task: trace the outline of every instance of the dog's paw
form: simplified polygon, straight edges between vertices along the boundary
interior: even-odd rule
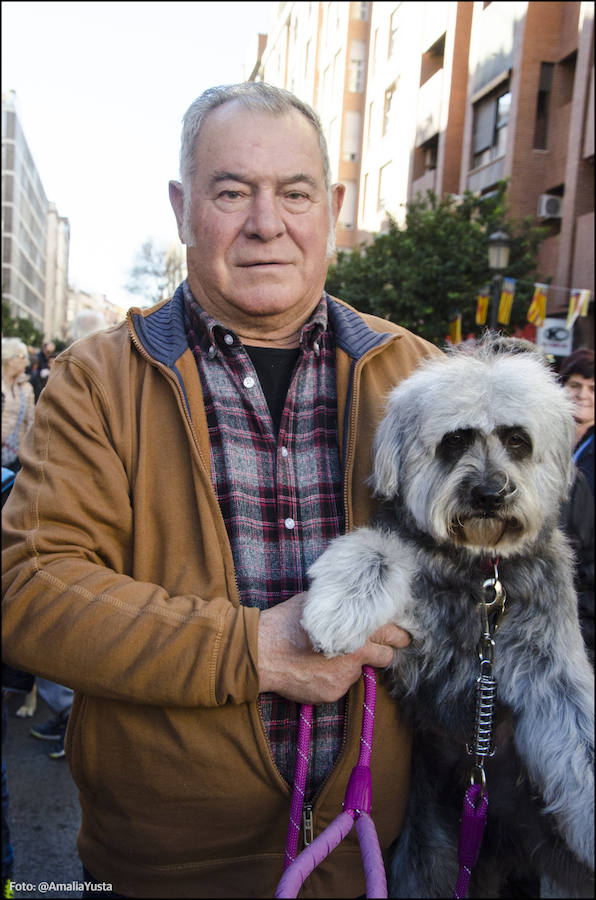
[[[32,707],[26,704],[24,704],[16,710],[15,715],[20,718],[32,717],[35,711],[35,707]]]
[[[378,628],[390,622],[408,628],[404,616],[410,594],[410,583],[413,566],[410,551],[393,533],[368,528],[363,528],[335,540],[309,570],[311,581],[301,623],[315,648],[329,657],[356,652]]]

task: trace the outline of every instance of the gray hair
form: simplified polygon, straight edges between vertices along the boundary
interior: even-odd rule
[[[1,350],[2,356],[2,363],[7,362],[15,357],[23,355],[29,360],[29,354],[28,349],[24,342],[19,337],[3,337]]]
[[[248,81],[236,84],[216,86],[208,89],[194,101],[183,116],[180,156],[180,175],[184,200],[183,223],[183,241],[189,246],[194,246],[194,238],[190,218],[190,207],[191,185],[196,172],[196,160],[195,149],[201,126],[204,120],[209,113],[228,102],[237,101],[246,109],[257,112],[266,112],[274,116],[281,116],[296,108],[312,125],[318,137],[321,154],[325,188],[327,192],[330,221],[330,231],[327,250],[330,257],[334,251],[334,227],[331,202],[331,172],[327,145],[319,116],[309,105],[287,90],[262,82],[252,82]]]
[[[331,185],[330,165],[326,141],[318,115],[309,105],[287,90],[262,82],[249,82],[217,86],[208,89],[193,102],[184,115],[182,132],[180,156],[180,174],[183,187],[191,182],[196,172],[195,147],[201,126],[208,113],[227,102],[238,101],[246,109],[259,112],[267,112],[275,116],[281,116],[296,108],[311,123],[317,134],[321,151],[325,186],[328,191]]]
[[[70,329],[72,340],[74,341],[98,331],[106,328],[106,322],[103,314],[100,310],[84,309],[79,312],[72,321]]]

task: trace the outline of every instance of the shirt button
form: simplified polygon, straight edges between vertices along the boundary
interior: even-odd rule
[[[255,379],[251,376],[246,376],[243,381],[243,385],[247,388],[251,388],[253,387],[255,383]]]
[[[224,336],[224,342],[229,346],[231,346],[234,342],[234,338],[231,334],[227,333]]]
[[[295,522],[292,517],[287,517],[289,518],[286,518],[284,523],[285,527],[287,530],[291,530],[295,528]]]
[[[288,450],[284,445],[281,449],[281,453],[282,457],[287,458],[289,454],[289,452]]]
[[[214,344],[211,344],[208,351],[208,355],[210,359],[213,359],[217,354],[217,349]]]

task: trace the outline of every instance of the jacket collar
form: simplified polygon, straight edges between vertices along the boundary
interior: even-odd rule
[[[146,351],[158,361],[172,368],[181,355],[188,349],[187,338],[184,325],[184,304],[183,285],[181,284],[170,300],[157,306],[147,313],[133,312],[132,319],[138,338]],[[336,345],[356,361],[367,352],[383,343],[391,337],[391,333],[374,331],[356,310],[326,294],[329,318],[333,331]]]

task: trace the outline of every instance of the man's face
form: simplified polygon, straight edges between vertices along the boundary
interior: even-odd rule
[[[308,318],[321,296],[328,266],[327,241],[330,226],[328,196],[325,186],[320,146],[314,128],[297,109],[281,116],[248,111],[232,100],[210,113],[203,123],[195,148],[196,168],[187,220],[191,227],[194,246],[187,248],[190,285],[198,303],[230,327],[242,329],[260,319],[262,325],[269,323],[276,327],[294,321],[298,327]],[[189,236],[183,233],[183,205],[180,187],[171,183],[170,194],[182,241]],[[336,221],[343,195],[343,186],[335,185],[332,194],[332,215]]]

